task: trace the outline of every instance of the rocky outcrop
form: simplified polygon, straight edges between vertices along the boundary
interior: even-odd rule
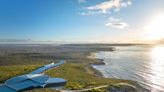
[[[119,83],[117,84],[111,85],[107,88],[108,92],[138,92],[137,88],[134,86],[127,83]]]

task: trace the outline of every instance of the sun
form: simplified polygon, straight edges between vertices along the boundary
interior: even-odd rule
[[[152,20],[152,22],[150,22],[150,23],[146,29],[148,34],[147,37],[148,39],[155,40],[159,40],[164,38],[164,14],[160,14],[162,15],[159,15]]]

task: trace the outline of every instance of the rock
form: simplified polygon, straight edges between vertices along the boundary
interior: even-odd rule
[[[107,88],[108,92],[138,92],[136,87],[127,83],[119,83],[117,84],[111,85]]]

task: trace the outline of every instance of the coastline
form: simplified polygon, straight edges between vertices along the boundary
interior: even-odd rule
[[[98,61],[100,63],[95,62],[97,63],[90,64],[90,66],[95,73],[94,72],[95,76],[96,76],[100,77],[105,78],[101,72],[102,71],[100,71],[93,67],[93,65],[105,65],[105,62],[102,62],[105,60],[101,59],[97,59],[95,54],[99,52],[92,52],[91,51],[90,56],[87,56],[91,59],[93,59]],[[137,92],[151,92],[151,91],[147,89],[140,85],[139,84],[137,81],[130,80],[128,80],[132,82],[130,83],[129,84],[137,88]],[[123,79],[118,79],[121,80],[125,80]]]
[[[95,54],[99,52],[90,52],[88,56],[86,57],[89,59],[96,60],[98,62],[95,62],[91,65],[105,65],[105,62],[102,62],[105,60],[96,58],[96,55]]]
[[[105,63],[103,61],[105,60],[101,59],[97,59],[95,54],[98,52],[90,52],[90,55],[86,57],[88,58],[91,59],[98,61],[97,62],[93,62],[95,63],[89,65],[90,69],[93,71],[95,76],[102,77],[104,78],[102,73],[100,71],[93,67],[95,65],[105,65]]]
[[[70,46],[49,47],[40,47],[37,51],[37,54],[36,52],[28,53],[30,51],[34,49],[36,49],[39,47],[28,47],[27,51],[19,52],[19,48],[17,51],[17,48],[14,47],[15,50],[16,49],[17,54],[12,54],[13,51],[5,51],[9,53],[9,55],[4,54],[4,59],[2,60],[6,62],[1,62],[1,65],[5,65],[6,66],[1,66],[1,71],[3,68],[3,75],[1,78],[2,81],[9,77],[8,76],[4,74],[8,74],[10,78],[16,74],[21,74],[25,72],[23,71],[29,72],[27,71],[31,71],[31,69],[35,69],[35,67],[28,67],[32,64],[36,63],[36,64],[38,68],[38,65],[47,63],[51,60],[53,60],[50,58],[55,58],[53,62],[57,62],[57,59],[62,59],[60,58],[67,60],[67,63],[56,69],[53,69],[45,73],[53,77],[59,77],[64,78],[68,80],[68,84],[65,87],[65,89],[77,90],[81,89],[97,87],[97,86],[100,87],[103,85],[114,85],[120,83],[127,83],[136,85],[136,83],[132,81],[128,80],[117,79],[113,78],[104,78],[102,73],[98,70],[91,66],[96,65],[105,65],[104,60],[95,58],[95,54],[99,52],[100,51],[111,51],[111,48],[112,47],[107,47],[110,48],[110,49],[97,47],[88,45],[90,46],[83,46],[79,45],[81,46],[74,46],[68,47]],[[38,92],[44,92],[43,89]],[[10,61],[12,61],[12,63],[6,63]],[[14,63],[15,67],[11,67]],[[17,72],[9,72],[12,71],[14,70]],[[12,50],[14,48],[12,47],[13,48],[8,48]],[[46,54],[45,52],[45,48],[46,48]],[[18,56],[20,58],[17,60]],[[30,92],[34,92],[36,91],[32,91]],[[20,47],[23,48],[24,50],[24,47]],[[35,62],[32,61],[35,60]],[[24,63],[19,63],[22,62]],[[144,91],[139,91],[142,92]],[[92,52],[92,56],[91,54]]]

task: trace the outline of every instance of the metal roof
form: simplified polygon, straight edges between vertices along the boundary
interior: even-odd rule
[[[38,69],[33,71],[33,72],[30,73],[32,74],[38,74],[43,72],[47,70],[61,65],[65,63],[64,59],[63,61],[62,59],[60,62],[56,64],[54,63],[49,64],[39,68]]]
[[[0,91],[5,92],[14,92],[21,91],[29,89],[38,88],[53,87],[57,87],[64,86],[66,84],[66,80],[61,78],[52,78],[49,76],[44,74],[40,74],[46,70],[56,67],[64,63],[64,61],[60,61],[62,62],[56,64],[52,63],[44,66],[34,71],[29,74],[27,74],[15,77],[12,78],[7,80],[4,84],[5,85],[0,86]]]

